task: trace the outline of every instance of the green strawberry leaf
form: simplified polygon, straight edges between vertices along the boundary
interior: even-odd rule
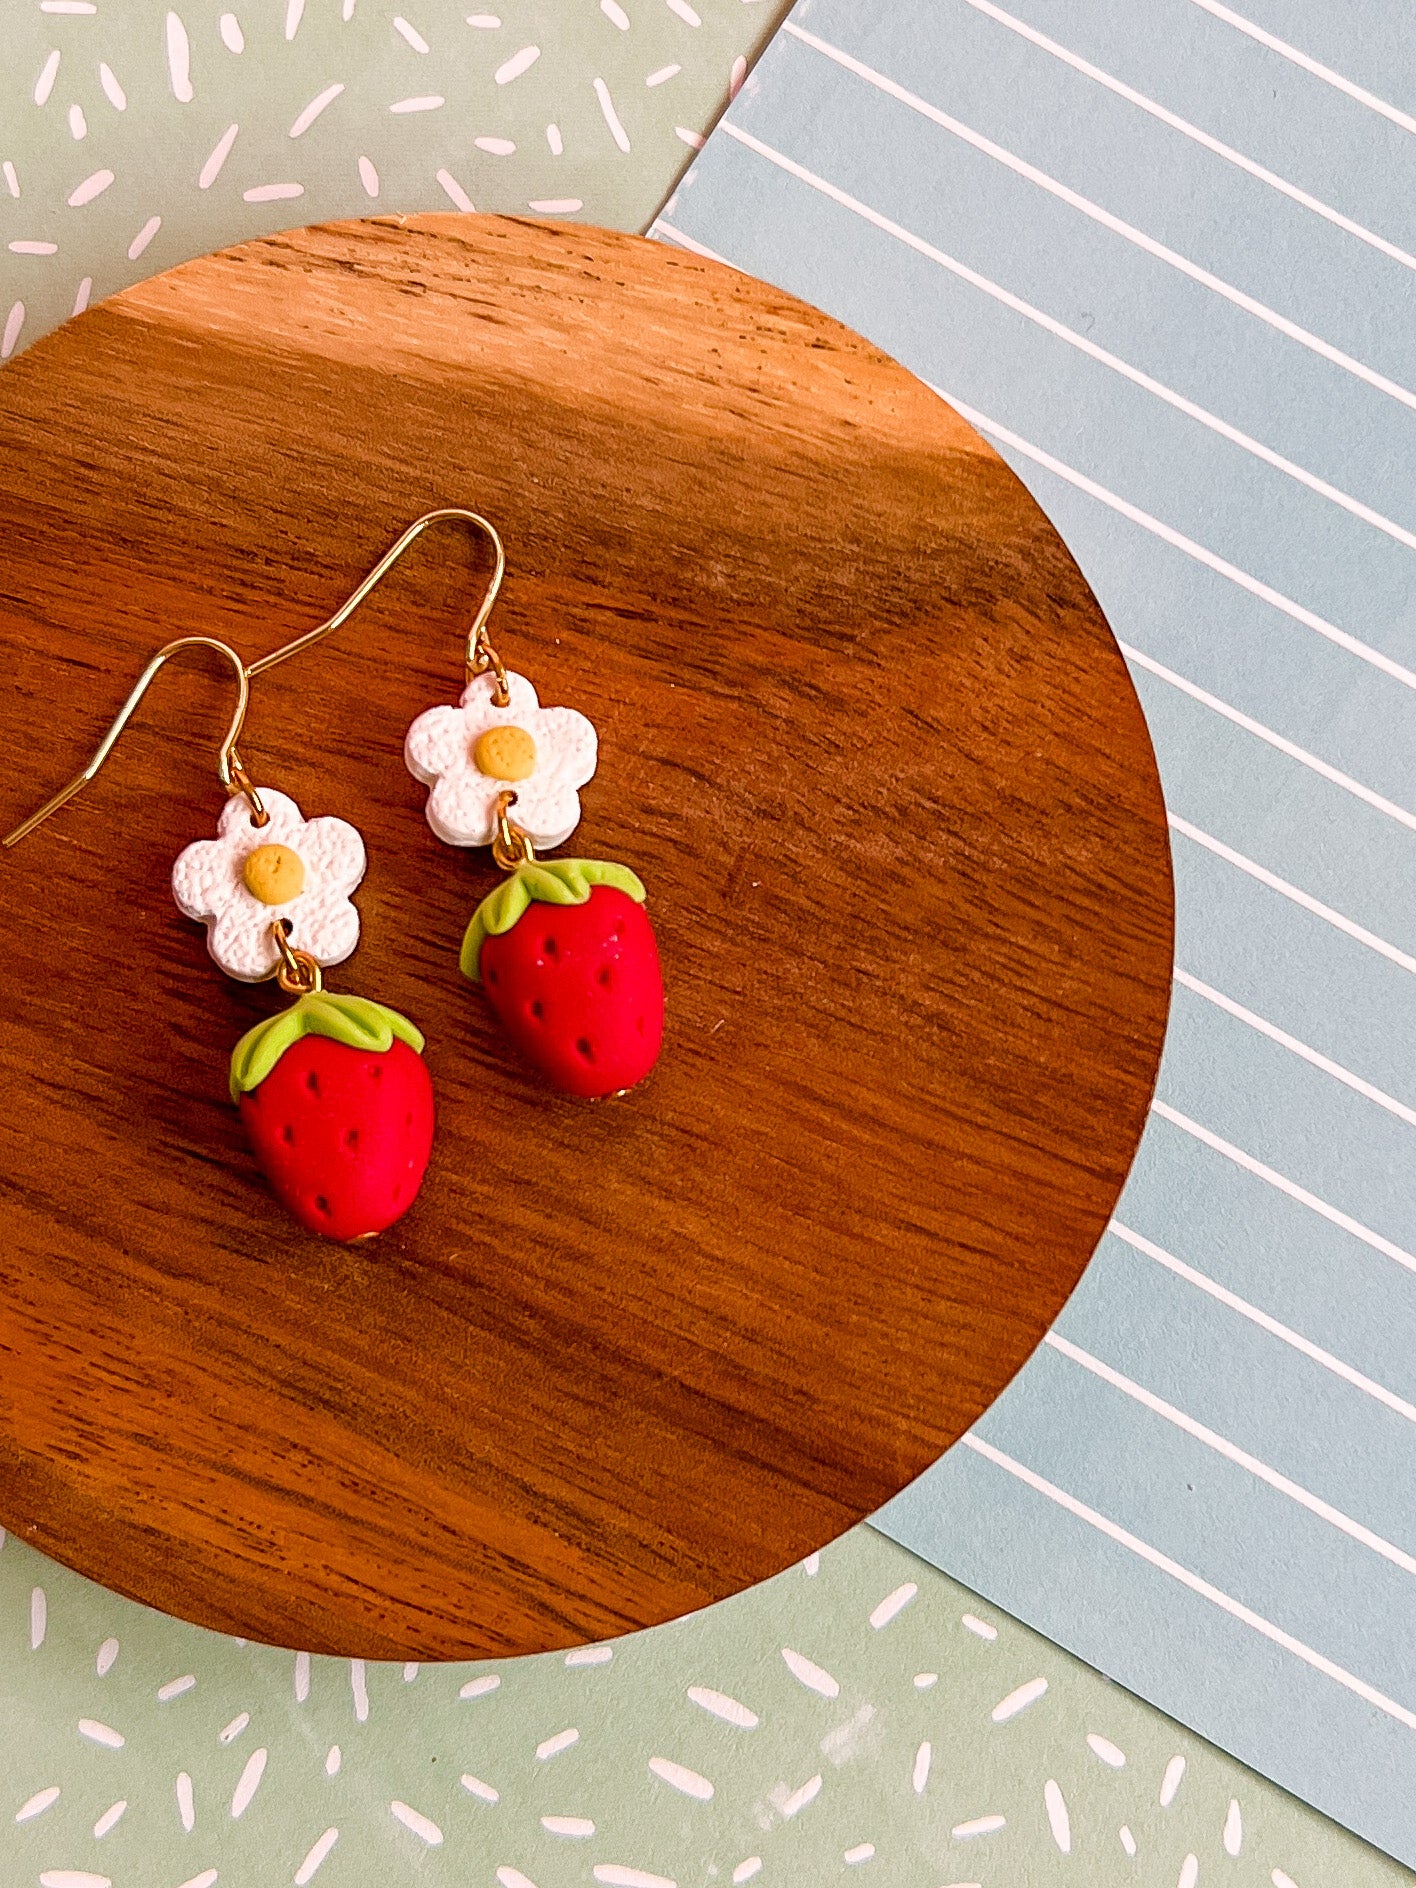
[[[509,932],[534,902],[574,906],[587,902],[595,886],[604,885],[620,890],[640,904],[647,895],[642,881],[628,868],[617,863],[578,859],[562,859],[521,864],[478,906],[464,936],[460,958],[462,973],[471,980],[480,982],[480,954],[487,937]]]
[[[385,1053],[397,1038],[421,1054],[425,1043],[423,1035],[401,1015],[369,999],[321,991],[303,996],[284,1011],[256,1025],[242,1037],[231,1054],[230,1091],[233,1102],[257,1088],[273,1070],[285,1052],[306,1036],[317,1035],[372,1053]]]

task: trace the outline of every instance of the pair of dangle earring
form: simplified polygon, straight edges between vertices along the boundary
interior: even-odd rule
[[[249,672],[231,646],[211,637],[188,635],[155,653],[85,769],[2,841],[15,846],[94,779],[159,671],[185,649],[209,649],[230,663],[237,679],[238,702],[221,748],[216,772],[228,795],[215,838],[187,845],[173,865],[172,888],[179,910],[207,927],[209,955],[225,974],[245,984],[274,979],[293,1004],[249,1030],[232,1053],[228,1083],[256,1156],[277,1198],[306,1229],[342,1242],[366,1238],[385,1230],[413,1204],[428,1165],[434,1132],[433,1094],[420,1032],[397,1012],[364,998],[326,991],[322,973],[354,954],[361,924],[352,896],[366,872],[365,848],[356,827],[334,816],[306,820],[292,798],[251,782],[237,750],[249,703]]]
[[[565,843],[580,823],[580,792],[596,771],[598,746],[594,724],[575,708],[542,706],[532,682],[505,667],[486,630],[505,572],[505,551],[494,525],[475,512],[447,507],[413,523],[332,618],[251,666],[253,677],[307,648],[339,627],[425,528],[442,520],[468,524],[487,539],[496,558],[493,574],[467,635],[465,687],[456,706],[436,706],[417,717],[406,734],[405,761],[413,776],[430,789],[425,814],[435,836],[455,848],[487,848],[506,879],[476,907],[461,945],[463,975],[482,985],[490,1005],[515,1048],[554,1086],[578,1098],[600,1098],[623,1093],[647,1076],[661,1050],[665,1001],[657,947],[640,878],[623,864],[584,858],[547,859],[541,855]]]
[[[445,508],[415,521],[333,617],[249,666],[222,640],[198,635],[176,638],[153,656],[84,770],[3,840],[8,848],[25,838],[95,778],[159,671],[183,650],[209,649],[231,664],[238,687],[237,705],[220,750],[217,773],[228,797],[215,838],[187,845],[172,867],[172,890],[180,912],[206,926],[209,955],[225,974],[245,984],[273,980],[295,1001],[245,1034],[231,1055],[230,1091],[273,1192],[305,1228],[343,1242],[372,1236],[401,1218],[419,1192],[433,1146],[434,1106],[422,1035],[407,1019],[375,1001],[325,990],[322,973],[353,955],[361,928],[353,896],[366,871],[364,842],[350,822],[327,816],[307,820],[288,795],[253,784],[238,754],[253,679],[337,630],[427,525],[447,519],[470,524],[494,546],[495,571],[467,636],[466,687],[457,706],[430,708],[408,730],[404,755],[411,773],[430,789],[426,810],[433,833],[453,847],[486,847],[506,877],[476,908],[462,941],[461,971],[480,984],[508,1036],[531,1064],[565,1093],[590,1099],[623,1093],[649,1073],[662,1045],[664,1002],[658,954],[641,880],[621,863],[540,856],[565,842],[580,822],[579,792],[596,771],[597,741],[592,722],[573,708],[542,708],[531,682],[506,668],[485,633],[506,567],[500,536],[479,513]]]

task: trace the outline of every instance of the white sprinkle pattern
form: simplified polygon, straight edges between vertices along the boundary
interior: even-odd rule
[[[127,253],[130,261],[136,261],[145,251],[161,227],[161,216],[154,215],[147,220],[129,245]]]
[[[821,1791],[823,1784],[823,1776],[818,1774],[809,1779],[795,1790],[777,1799],[777,1805],[784,1820],[791,1820],[804,1808],[814,1801]]]
[[[614,1656],[613,1646],[598,1644],[571,1649],[565,1656],[564,1661],[565,1666],[571,1669],[598,1666],[610,1663]]]
[[[417,54],[426,55],[430,50],[429,43],[423,36],[408,20],[401,16],[395,16],[392,23],[395,30]]]
[[[876,1630],[880,1630],[892,1621],[916,1596],[919,1590],[916,1582],[910,1581],[900,1585],[878,1603],[869,1616],[869,1625]]]
[[[112,1804],[97,1820],[93,1827],[93,1835],[95,1839],[102,1839],[120,1822],[128,1807],[127,1799],[120,1799]]]
[[[593,81],[593,87],[607,126],[616,144],[621,152],[628,154],[631,149],[630,140],[620,119],[608,88],[603,78],[596,76]]]
[[[252,1752],[244,1766],[232,1796],[229,1813],[233,1819],[239,1819],[243,1815],[253,1799],[261,1783],[267,1765],[268,1751],[266,1747],[259,1747]]]
[[[1009,1721],[1038,1701],[1047,1692],[1048,1684],[1046,1678],[1038,1677],[1023,1684],[1008,1694],[992,1709],[991,1720],[996,1724],[1001,1724]]]
[[[59,1786],[55,1785],[40,1790],[27,1799],[16,1813],[14,1820],[18,1824],[29,1821],[43,1813],[59,1800],[62,1791]]]
[[[690,1701],[709,1713],[727,1723],[743,1729],[754,1729],[759,1725],[760,1719],[757,1713],[741,1702],[717,1690],[700,1686],[690,1686],[686,1694]]]
[[[48,56],[37,78],[33,94],[34,103],[38,106],[44,106],[51,96],[61,63],[61,51],[55,48]]]
[[[190,45],[185,26],[176,11],[169,11],[166,17],[166,41],[170,83],[174,97],[181,103],[191,103],[195,93],[190,78]]]
[[[320,1835],[307,1852],[296,1871],[294,1877],[295,1888],[306,1888],[337,1843],[340,1833],[336,1826],[330,1826]]]
[[[1044,1802],[1049,1826],[1055,1843],[1061,1854],[1068,1855],[1071,1850],[1071,1828],[1068,1807],[1060,1787],[1054,1779],[1048,1778],[1044,1786]]]
[[[443,1834],[439,1826],[426,1816],[402,1801],[395,1800],[390,1803],[390,1811],[394,1818],[429,1847],[439,1847],[443,1841]]]
[[[580,1733],[577,1728],[567,1728],[542,1741],[537,1747],[535,1753],[537,1759],[544,1762],[570,1748],[579,1741]]]
[[[1186,1758],[1182,1755],[1176,1753],[1167,1763],[1161,1783],[1158,1800],[1161,1808],[1167,1808],[1174,1802],[1186,1769]]]
[[[292,140],[300,138],[337,98],[343,94],[345,87],[342,82],[336,82],[327,86],[304,107],[290,127],[289,136]]]
[[[542,1828],[548,1833],[565,1839],[585,1839],[595,1834],[595,1823],[588,1818],[564,1815],[545,1815],[540,1818]]]
[[[115,173],[108,169],[99,169],[77,185],[66,201],[71,208],[81,207],[93,201],[111,186],[115,179]]]
[[[951,1831],[952,1837],[957,1840],[969,1840],[994,1834],[1006,1827],[1006,1819],[1000,1815],[994,1814],[980,1817],[954,1826]]]
[[[436,180],[445,193],[458,209],[466,213],[471,213],[474,209],[473,202],[459,181],[445,168],[440,168],[436,174]]]
[[[1232,1858],[1237,1858],[1241,1853],[1243,1842],[1243,1830],[1241,1809],[1237,1799],[1231,1799],[1226,1816],[1223,1831],[1223,1844],[1226,1854]]]
[[[540,57],[540,48],[533,45],[526,45],[499,66],[493,75],[495,83],[500,86],[510,83],[528,71]]]
[[[828,1699],[835,1699],[840,1694],[840,1685],[833,1675],[803,1655],[790,1648],[783,1648],[781,1655],[790,1672],[802,1685]]]
[[[652,1774],[681,1794],[700,1801],[708,1801],[714,1796],[714,1786],[709,1779],[697,1772],[670,1759],[656,1756],[649,1759],[648,1768]]]

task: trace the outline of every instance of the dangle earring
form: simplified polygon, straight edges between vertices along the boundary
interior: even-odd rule
[[[259,1163],[278,1199],[307,1230],[345,1242],[383,1231],[413,1204],[429,1161],[434,1125],[432,1086],[422,1055],[424,1037],[404,1018],[374,1001],[325,991],[322,970],[346,961],[356,948],[361,923],[351,897],[365,874],[365,850],[359,831],[339,817],[305,818],[289,796],[253,785],[237,752],[249,699],[249,673],[230,645],[209,637],[188,635],[156,652],[84,770],[3,840],[14,846],[94,779],[159,670],[179,652],[192,648],[212,649],[231,664],[238,682],[238,702],[220,751],[217,774],[229,797],[217,824],[218,837],[189,844],[174,863],[171,886],[180,912],[206,925],[208,950],[218,967],[235,980],[252,984],[274,978],[294,1004],[250,1029],[231,1054],[229,1086]]]
[[[530,680],[506,668],[485,630],[505,572],[505,552],[495,527],[475,512],[450,507],[428,514],[410,526],[334,617],[250,666],[252,677],[337,629],[427,525],[446,519],[468,523],[487,538],[495,554],[495,570],[467,635],[465,686],[458,705],[435,707],[416,717],[406,736],[405,762],[416,779],[430,788],[425,817],[438,839],[457,847],[487,847],[507,878],[477,907],[464,937],[460,961],[464,975],[483,986],[490,1005],[517,1049],[558,1088],[576,1097],[599,1098],[625,1092],[647,1076],[661,1049],[664,1014],[663,981],[643,883],[623,864],[586,859],[544,859],[541,854],[566,842],[580,821],[579,791],[595,774],[598,741],[591,721],[574,708],[543,708]]]

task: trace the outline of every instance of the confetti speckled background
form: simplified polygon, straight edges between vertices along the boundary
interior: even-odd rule
[[[452,208],[560,215],[628,230],[645,227],[785,9],[776,0],[316,0],[183,0],[170,11],[152,0],[4,0],[0,70],[0,354],[7,356],[88,302],[195,255],[280,228],[350,216]]]
[[[55,1567],[13,1540],[0,1553],[0,1679],[10,1819],[0,1798],[0,1880],[55,1888],[242,1888],[292,1882],[326,1888],[678,1888],[758,1882],[761,1888],[816,1888],[848,1880],[866,1888],[1040,1888],[1085,1882],[1087,1888],[1393,1888],[1408,1875],[871,1530],[863,1529],[764,1586],[681,1623],[610,1645],[497,1665],[371,1666],[246,1646],[152,1614]]]
[[[308,1888],[590,1888],[686,1888],[726,1883],[799,1888],[849,1881],[889,1888],[1210,1888],[1389,1888],[1409,1875],[868,1528],[797,1569],[704,1615],[612,1646],[492,1667],[365,1666],[243,1645],[152,1614],[64,1571],[12,1538],[0,1550],[0,1888]],[[779,0],[179,0],[0,0],[0,347],[8,357],[86,303],[198,253],[296,223],[455,206],[556,215],[628,229],[645,228],[781,16]]]

